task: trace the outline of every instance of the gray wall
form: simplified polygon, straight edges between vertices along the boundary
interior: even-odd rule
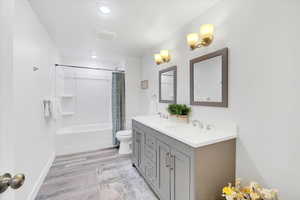
[[[223,0],[181,29],[164,43],[146,53],[143,57],[142,79],[149,80],[150,89],[142,91],[141,101],[144,114],[153,112],[153,102],[151,102],[151,96],[158,93],[158,70],[174,65],[178,65],[178,103],[189,104],[189,60],[224,47],[229,47],[229,108],[221,108],[193,106],[192,118],[211,120],[226,120],[236,122],[239,127],[239,137],[237,145],[237,177],[241,177],[247,180],[255,180],[268,187],[279,188],[281,199],[290,200],[300,199],[300,195],[298,191],[300,175],[299,171],[300,167],[299,146],[300,136],[299,132],[300,94],[300,72],[299,47],[300,23],[299,16],[300,2],[295,0],[282,1],[278,0],[251,0],[246,1],[234,0]],[[199,31],[200,24],[211,23],[216,26],[215,41],[210,47],[190,52],[185,41],[186,33]],[[172,62],[157,67],[153,60],[153,53],[161,49],[171,49]],[[166,112],[166,104],[159,104],[160,112]]]

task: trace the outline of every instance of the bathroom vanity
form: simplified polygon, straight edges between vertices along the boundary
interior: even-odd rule
[[[221,198],[222,187],[226,185],[230,182],[234,183],[235,179],[235,163],[236,141],[237,134],[235,126],[210,124],[202,128],[194,126],[190,124],[176,123],[170,120],[161,118],[157,116],[143,116],[141,117],[135,117],[132,124],[133,132],[133,153],[132,160],[133,164],[144,178],[148,184],[161,200],[217,200]]]

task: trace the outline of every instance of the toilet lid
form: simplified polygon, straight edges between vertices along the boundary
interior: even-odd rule
[[[124,130],[117,132],[117,135],[122,136],[129,136],[133,133],[132,132],[131,130]]]

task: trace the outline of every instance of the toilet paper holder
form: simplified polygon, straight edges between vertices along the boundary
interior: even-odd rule
[[[52,114],[51,109],[51,100],[47,99],[45,99],[44,98],[43,103],[44,117],[47,118],[51,117]]]

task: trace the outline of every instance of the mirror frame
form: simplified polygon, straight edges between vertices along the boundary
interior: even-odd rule
[[[193,105],[209,106],[220,107],[228,107],[228,48],[224,48],[219,50],[194,59],[190,60],[190,104]],[[217,102],[199,101],[195,101],[194,98],[194,64],[213,58],[218,56],[222,56],[222,102]]]
[[[159,102],[162,103],[171,103],[175,104],[177,101],[177,66],[173,66],[168,68],[167,68],[159,71]],[[173,80],[174,86],[173,88],[174,98],[173,100],[164,100],[162,99],[161,90],[161,77],[163,73],[168,72],[170,71],[174,71],[174,76]]]

